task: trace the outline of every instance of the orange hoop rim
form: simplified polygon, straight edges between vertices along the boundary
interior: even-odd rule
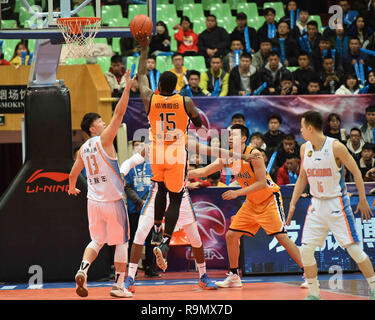
[[[102,19],[98,17],[68,17],[64,18],[58,18],[56,21],[58,25],[64,26],[69,28],[67,33],[73,34],[77,34],[82,33],[82,27],[88,25],[94,25],[99,22]]]

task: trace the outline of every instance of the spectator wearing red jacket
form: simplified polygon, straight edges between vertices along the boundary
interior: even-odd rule
[[[280,185],[295,184],[299,174],[300,168],[300,160],[297,156],[296,154],[290,154],[289,156],[288,154],[286,161],[282,167],[280,167],[277,173],[277,185],[282,186]]]
[[[192,24],[189,18],[184,15],[181,19],[181,23],[176,25],[173,29],[178,29],[178,32],[174,36],[177,43],[177,52],[186,56],[197,55],[198,53],[198,45],[197,47],[198,40],[198,36],[193,30]]]

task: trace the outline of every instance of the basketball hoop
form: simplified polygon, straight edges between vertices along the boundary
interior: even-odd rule
[[[70,17],[68,18],[58,18],[56,21],[57,24],[64,37],[67,49],[67,57],[71,58],[86,57],[90,56],[93,48],[93,41],[99,29],[101,19],[97,17]]]

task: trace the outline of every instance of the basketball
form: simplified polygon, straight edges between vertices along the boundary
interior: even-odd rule
[[[151,35],[153,27],[153,25],[152,21],[149,16],[143,15],[136,15],[131,21],[129,27],[130,25],[130,30],[134,38],[135,36],[138,32],[139,33],[146,35]]]

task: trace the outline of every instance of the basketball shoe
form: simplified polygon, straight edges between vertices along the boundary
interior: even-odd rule
[[[212,281],[209,278],[206,273],[204,274],[203,274],[199,281],[199,286],[204,289],[209,290],[216,290],[217,288],[216,284]]]
[[[130,276],[128,276],[125,281],[124,285],[125,289],[126,289],[130,292],[134,293],[135,292],[134,279]]]
[[[232,274],[234,273],[230,272],[225,275],[229,276],[224,280],[215,282],[215,284],[219,287],[223,288],[227,288],[242,287],[242,285],[241,278],[236,274]]]
[[[159,246],[161,243],[163,235],[163,231],[161,226],[157,227],[155,224],[153,230],[152,234],[151,245],[155,245]]]
[[[166,259],[169,248],[169,245],[165,243],[163,243],[153,249],[154,254],[156,258],[156,262],[158,267],[164,271],[167,269],[167,261]]]
[[[80,270],[79,270],[76,275],[75,277],[76,287],[76,293],[81,297],[86,297],[88,296],[87,281],[87,277],[86,273]]]
[[[114,297],[121,298],[129,298],[133,296],[131,292],[129,292],[126,288],[118,286],[119,285],[115,284],[112,287],[111,292],[110,290],[110,295]]]

